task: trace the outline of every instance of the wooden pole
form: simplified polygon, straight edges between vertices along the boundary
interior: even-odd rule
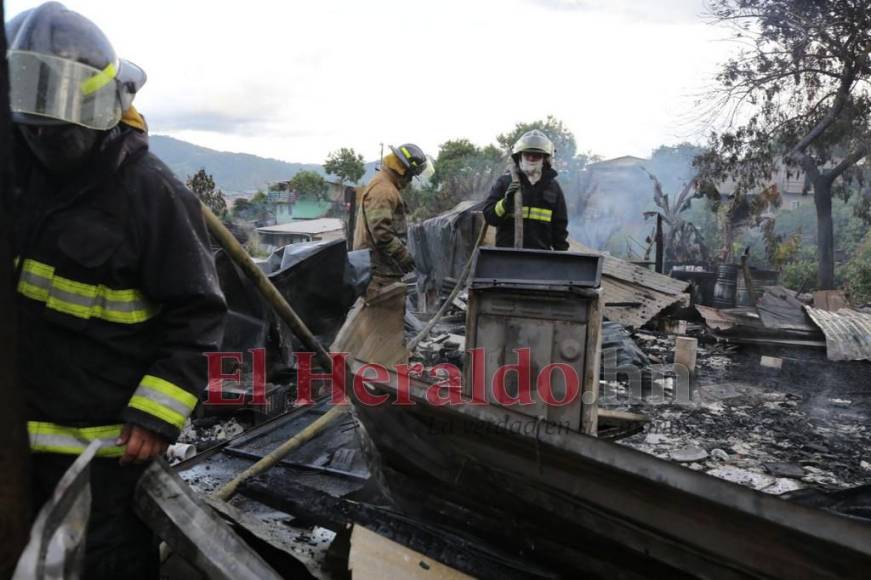
[[[664,247],[663,224],[662,214],[657,212],[656,219],[656,227],[655,242],[656,246],[655,261],[655,272],[662,274],[664,270]]]
[[[523,249],[523,208],[522,189],[516,164],[512,161],[509,165],[512,180],[508,187],[516,187],[516,191],[514,195],[514,205],[513,209],[514,221],[514,249]]]
[[[587,340],[585,356],[585,366],[583,378],[582,390],[581,432],[595,437],[598,433],[598,408],[602,334],[601,330],[602,326],[603,312],[601,291],[597,289],[595,297],[591,298],[588,308],[588,321]]]
[[[307,348],[314,352],[320,365],[324,369],[331,369],[332,363],[329,354],[285,299],[230,232],[208,207],[203,204],[202,209],[206,223],[209,229],[234,262],[239,266],[252,281],[267,301],[275,310]]]
[[[241,483],[270,469],[291,452],[318,434],[345,412],[346,408],[341,406],[333,406],[330,410],[300,432],[295,435],[219,489],[213,494],[214,498],[226,501],[234,495]]]
[[[8,97],[9,93],[7,60],[0,60],[0,320],[0,369],[0,397],[4,403],[0,407],[0,508],[0,578],[11,577],[21,553],[28,540],[30,523],[29,512],[29,479],[28,474],[29,448],[23,400],[16,370],[17,334],[16,300],[11,232],[13,223],[11,190],[12,182],[12,144]],[[5,30],[0,27],[0,53],[6,54]],[[3,17],[3,3],[0,1],[0,21],[5,21]]]
[[[755,292],[750,268],[748,263],[749,255],[749,246],[741,258],[741,268],[745,283],[745,289],[748,294],[749,306],[755,306],[756,302]]]

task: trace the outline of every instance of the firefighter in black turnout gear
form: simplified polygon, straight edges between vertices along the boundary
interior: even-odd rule
[[[15,212],[19,307],[19,365],[27,407],[31,451],[34,515],[79,453],[94,442],[101,447],[91,465],[92,507],[87,533],[83,579],[158,578],[159,562],[154,536],[133,512],[133,491],[141,472],[175,440],[207,384],[207,360],[202,354],[219,349],[226,312],[199,202],[148,149],[145,121],[132,106],[133,97],[146,80],[143,70],[118,58],[105,35],[89,20],[53,1],[22,13],[7,24],[10,101],[17,132],[15,158]]]
[[[492,188],[484,206],[483,214],[488,224],[496,227],[496,245],[500,247],[514,247],[514,196],[519,189],[522,193],[523,219],[523,247],[529,249],[554,250],[564,251],[568,249],[567,213],[564,195],[556,179],[558,174],[551,166],[554,153],[554,145],[545,134],[537,129],[524,134],[513,147],[512,158],[517,168],[519,180],[515,181],[509,172],[499,178]]]

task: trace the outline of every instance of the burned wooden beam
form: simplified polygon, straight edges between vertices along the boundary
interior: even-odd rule
[[[592,538],[604,544],[621,563],[641,558],[654,565],[708,577],[809,576],[820,578],[860,577],[871,562],[871,529],[864,523],[799,506],[672,464],[634,450],[569,431],[557,429],[511,429],[514,423],[526,427],[530,419],[511,409],[477,405],[432,407],[426,401],[427,385],[411,381],[412,406],[355,407],[371,446],[378,451],[379,465],[391,495],[405,510],[426,510],[430,517],[450,518],[451,510],[432,510],[432,505],[462,505],[477,511],[496,510],[510,539],[552,544],[549,559],[571,569],[573,559],[588,553]],[[396,394],[395,377],[388,383],[369,385],[379,391]],[[453,525],[469,525],[458,519]]]
[[[241,578],[273,579],[277,580],[281,578],[262,558],[240,539],[220,517],[216,515],[163,460],[153,462],[139,481],[135,497],[135,507],[138,515],[145,522],[165,541],[170,548],[212,579],[223,580],[233,580]]]
[[[413,550],[424,554],[446,565],[479,578],[502,580],[506,578],[554,578],[554,574],[546,569],[489,546],[479,547],[474,540],[455,531],[428,524],[390,509],[334,497],[309,487],[294,482],[279,474],[267,474],[248,481],[239,488],[242,495],[316,525],[340,532],[354,525],[360,525]]]

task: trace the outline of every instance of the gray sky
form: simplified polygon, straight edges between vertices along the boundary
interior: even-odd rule
[[[465,137],[483,146],[520,121],[531,121],[552,114],[564,121],[577,137],[579,148],[610,157],[627,154],[647,156],[655,146],[702,138],[688,121],[699,94],[710,85],[718,65],[735,47],[722,41],[724,32],[701,21],[702,0],[368,0],[264,1],[227,2],[216,0],[68,0],[65,4],[95,21],[108,34],[120,56],[138,63],[150,77],[135,103],[154,131],[217,149],[244,152],[291,161],[322,163],[329,151],[351,145],[369,160],[377,158],[380,143],[416,142],[433,155],[444,140]],[[7,18],[40,3],[30,0],[5,0]]]

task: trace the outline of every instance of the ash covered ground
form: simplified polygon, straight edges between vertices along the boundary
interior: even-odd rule
[[[781,370],[761,367],[761,353],[751,348],[700,342],[698,353],[697,388],[691,402],[675,402],[672,379],[654,379],[652,395],[641,402],[624,380],[602,382],[603,406],[647,415],[651,419],[643,432],[623,440],[619,443],[773,495],[810,487],[833,490],[871,483],[871,433],[868,428],[871,413],[871,384],[868,363],[830,363],[822,352],[805,349],[780,350],[776,353],[783,362]],[[632,337],[653,362],[669,363],[674,347],[674,337],[638,332]]]

